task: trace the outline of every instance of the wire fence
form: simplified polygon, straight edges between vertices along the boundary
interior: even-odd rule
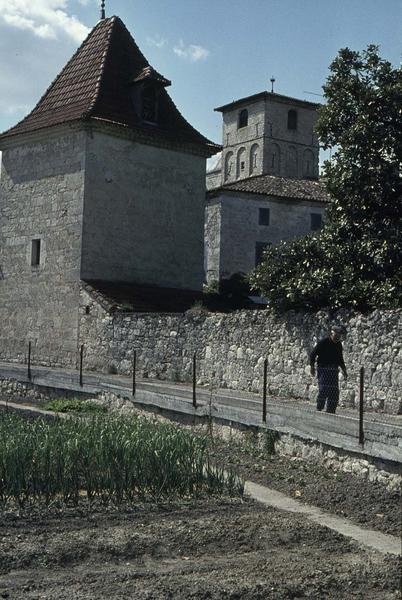
[[[320,365],[317,369],[318,393],[316,403],[317,410],[320,411],[326,410],[326,413],[335,414],[339,401],[340,394],[339,381],[339,367],[336,365],[328,365],[324,366]],[[364,404],[365,382],[365,371],[364,367],[360,367],[359,374],[359,431],[358,436],[359,440],[359,444],[364,445]],[[263,424],[267,423],[268,385],[268,361],[266,358],[263,363],[262,384],[262,412],[261,419]],[[195,411],[198,405],[197,400],[197,353],[194,353],[192,359],[192,404]],[[137,351],[134,349],[132,364],[132,396],[135,397],[137,389]],[[81,345],[79,352],[79,384],[82,388],[84,384],[83,378],[84,360],[84,345]],[[32,381],[32,353],[31,342],[28,343],[27,378]]]

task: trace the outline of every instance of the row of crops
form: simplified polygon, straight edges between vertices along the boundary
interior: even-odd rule
[[[172,424],[156,422],[144,417],[125,417],[103,416],[47,420],[41,419],[26,419],[15,414],[2,412],[0,416],[0,503],[17,502],[21,505],[37,501],[49,504],[56,500],[77,504],[82,497],[92,500],[97,498],[105,502],[132,502],[138,500],[156,500],[175,497],[192,497],[204,494],[219,494],[242,495],[243,484],[233,473],[224,471],[209,464],[207,440],[194,436],[189,432]]]

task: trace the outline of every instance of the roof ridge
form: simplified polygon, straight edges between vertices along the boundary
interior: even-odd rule
[[[103,53],[100,67],[99,74],[95,87],[92,100],[91,101],[88,108],[82,115],[83,118],[86,119],[90,117],[94,109],[99,96],[100,89],[106,65],[106,59],[110,51],[110,41],[113,31],[115,24],[119,17],[113,16],[108,19],[111,24],[107,37],[107,42],[106,47]],[[102,22],[101,20],[96,27]],[[95,27],[94,29],[91,31],[95,31]]]

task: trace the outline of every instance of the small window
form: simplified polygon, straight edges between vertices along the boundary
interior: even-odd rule
[[[310,214],[311,220],[311,230],[317,230],[321,228],[322,224],[322,215],[319,213],[312,213]]]
[[[263,254],[266,248],[267,248],[272,245],[270,244],[272,243],[264,242],[257,242],[255,246],[255,265],[256,267],[262,262],[263,258]]]
[[[157,99],[156,90],[154,86],[150,84],[144,86],[142,93],[142,117],[143,121],[150,123],[157,123]]]
[[[243,161],[241,161],[240,165],[240,169],[243,171],[245,168],[245,162]]]
[[[41,244],[41,240],[39,239],[34,239],[33,241],[32,239],[31,252],[31,266],[39,266],[40,264]]]
[[[248,110],[246,109],[240,110],[238,123],[238,128],[242,128],[247,126],[248,124]]]
[[[259,225],[264,226],[269,226],[270,224],[270,209],[268,208],[260,208],[259,211]]]
[[[294,110],[289,110],[288,113],[288,129],[291,130],[297,130],[297,112]]]

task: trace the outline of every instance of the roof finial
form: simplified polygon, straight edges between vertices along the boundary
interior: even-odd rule
[[[101,3],[101,20],[105,19],[105,0],[102,0]]]
[[[271,82],[271,93],[274,93],[274,84],[276,80],[273,76],[272,76],[270,80]]]

